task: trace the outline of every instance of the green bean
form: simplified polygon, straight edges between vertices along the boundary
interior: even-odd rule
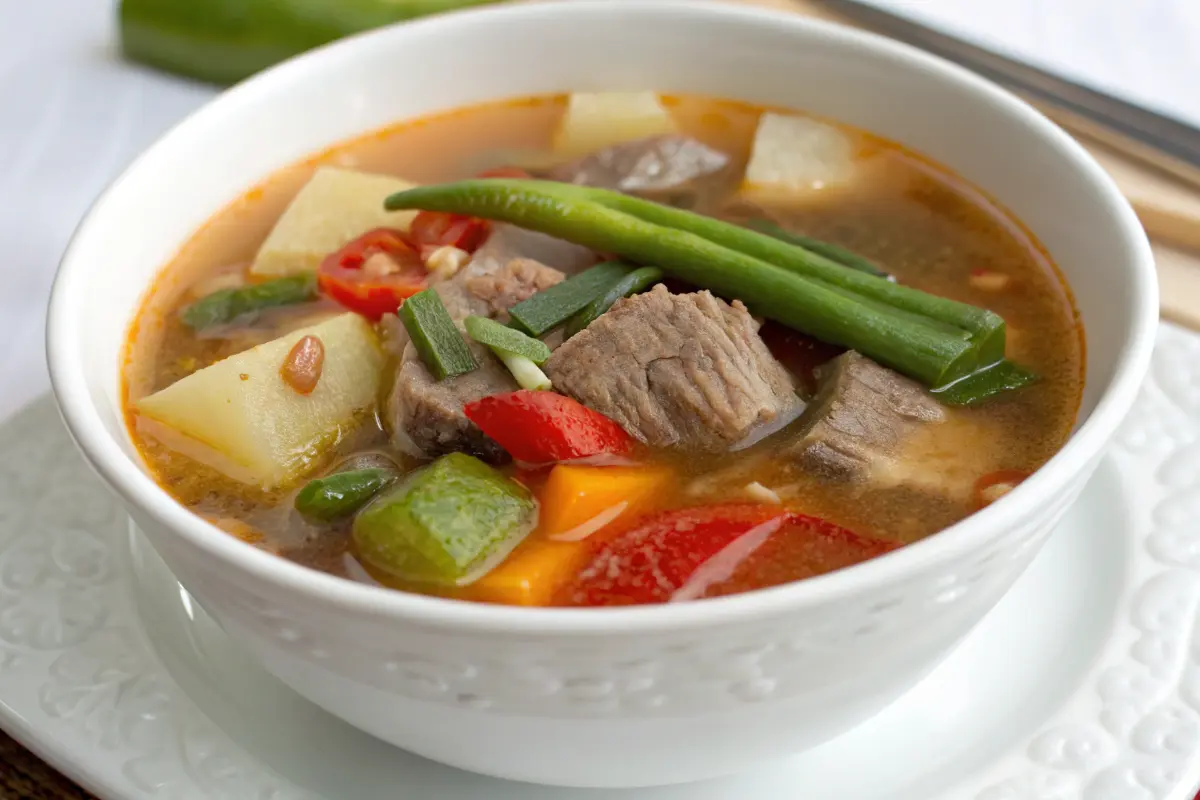
[[[219,290],[208,295],[185,308],[181,316],[184,323],[194,330],[199,331],[207,328],[243,320],[271,308],[303,303],[317,299],[318,293],[315,273],[305,272],[256,284]]]
[[[485,317],[469,316],[464,319],[464,326],[469,336],[478,343],[524,357],[538,365],[543,364],[551,355],[550,348],[543,342],[527,335],[520,331]]]
[[[844,266],[831,259],[769,236],[729,223],[611,191],[556,183],[551,190],[584,201],[590,201],[654,224],[692,233],[713,242],[798,274],[849,290],[857,295],[878,300],[891,307],[908,311],[925,318],[938,320],[970,332],[977,349],[978,366],[994,363],[1005,357],[1005,325],[1003,319],[991,311],[928,293]],[[519,181],[504,181],[512,185]]]
[[[309,482],[296,497],[293,505],[301,515],[312,522],[329,523],[349,516],[364,506],[379,492],[395,481],[398,476],[397,471],[381,468],[369,468],[338,472]]]
[[[634,268],[630,265],[615,261],[598,264],[543,291],[537,293],[509,309],[509,313],[516,327],[533,336],[540,336],[560,325],[627,274]]]
[[[961,317],[978,327],[989,312],[922,293],[844,267],[822,257],[756,233],[685,212],[648,203],[654,212],[635,205],[640,215],[626,213],[623,200],[600,203],[581,187],[543,182],[494,179],[427,186],[391,195],[384,204],[390,209],[422,209],[466,214],[509,222],[603,252],[617,253],[635,262],[654,264],[683,280],[744,301],[752,311],[828,342],[851,348],[934,388],[973,373],[989,361],[980,361],[985,342],[948,334],[939,325]],[[770,261],[714,241],[714,236],[770,256],[781,248],[787,257]],[[855,280],[843,281],[836,290],[820,276],[850,276],[869,283],[870,292],[859,292]],[[904,290],[900,297],[909,301],[892,303],[890,293],[879,289]],[[794,264],[814,265],[807,276]],[[879,302],[860,303],[859,294]],[[949,310],[941,316],[924,312],[931,310]],[[1000,319],[1000,341],[1003,345],[1003,323]],[[688,230],[677,224],[681,216]]]
[[[426,289],[406,299],[397,312],[423,362],[430,372],[439,381],[451,377],[470,372],[477,368],[478,364],[436,291],[432,289]]]
[[[565,337],[569,338],[585,328],[607,311],[619,299],[642,291],[661,280],[663,271],[655,267],[642,267],[626,275],[568,320],[565,329]]]

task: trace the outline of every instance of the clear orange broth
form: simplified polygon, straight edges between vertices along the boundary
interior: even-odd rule
[[[1041,383],[973,409],[952,409],[949,423],[917,437],[907,448],[908,461],[931,473],[950,474],[964,487],[985,473],[1003,469],[1032,472],[1054,454],[1068,436],[1078,410],[1084,378],[1084,336],[1068,285],[1029,232],[1003,209],[944,168],[885,139],[847,128],[872,166],[872,180],[856,191],[830,195],[820,202],[775,213],[776,218],[797,231],[841,244],[881,263],[905,284],[995,310],[1009,322],[1009,355],[1041,374]],[[248,329],[232,340],[198,340],[177,320],[177,312],[214,273],[245,267],[285,206],[318,165],[336,165],[397,175],[422,184],[463,178],[502,162],[506,151],[550,151],[551,136],[566,104],[563,96],[486,104],[405,123],[349,141],[274,175],[223,209],[186,243],[150,290],[130,335],[124,369],[127,424],[154,478],[181,503],[245,541],[314,568],[347,577],[348,533],[310,529],[290,510],[294,491],[265,493],[249,489],[161,445],[139,429],[131,403],[201,367],[299,326],[286,312],[277,315],[278,329]],[[659,499],[663,508],[741,499],[741,487],[753,479],[776,490],[789,506],[870,536],[908,543],[932,534],[974,511],[974,500],[967,488],[950,503],[905,490],[875,490],[823,482],[754,452],[704,459],[657,453],[681,475],[674,492]],[[741,175],[762,107],[705,97],[667,97],[681,130],[733,156],[735,174]],[[331,462],[358,449],[383,446],[387,437],[377,425],[368,425],[329,456]],[[1014,279],[1002,293],[973,289],[968,279],[973,268],[1003,272]],[[774,348],[788,333],[774,328],[767,339]],[[470,586],[453,593],[472,600]]]

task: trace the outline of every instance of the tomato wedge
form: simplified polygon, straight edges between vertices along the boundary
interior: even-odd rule
[[[780,584],[854,564],[893,549],[895,545],[862,537],[825,521],[773,505],[727,504],[666,511],[644,516],[611,532],[602,532],[588,541],[591,551],[583,569],[557,593],[555,604],[573,606],[607,606],[658,603],[710,597]]]
[[[400,230],[380,228],[366,233],[325,258],[318,269],[318,284],[322,292],[346,308],[374,321],[386,314],[395,312],[404,299],[424,289],[427,284],[427,275],[420,256]]]
[[[629,453],[636,445],[635,440],[614,421],[566,396],[547,391],[519,391],[485,397],[464,405],[464,415],[520,462],[537,465],[603,455],[621,455]]]
[[[415,216],[410,229],[410,236],[413,242],[421,251],[423,255],[443,246],[451,246],[472,253],[484,243],[490,234],[491,228],[489,221],[480,218],[443,212],[421,211]]]
[[[780,528],[736,568],[727,580],[711,582],[703,596],[712,597],[770,587],[827,573],[885,554],[899,547],[898,543],[863,536],[819,518],[793,512],[786,518]]]

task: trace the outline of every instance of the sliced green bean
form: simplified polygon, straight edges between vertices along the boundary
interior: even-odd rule
[[[565,336],[569,338],[585,328],[607,311],[617,300],[643,291],[663,278],[663,271],[656,267],[642,267],[624,276],[614,284],[603,294],[595,299],[568,320],[565,329]]]
[[[478,364],[436,291],[430,287],[406,299],[397,312],[423,362],[436,379],[440,380],[470,372],[477,368]]]
[[[616,261],[598,264],[513,306],[509,313],[516,327],[533,336],[541,336],[561,324],[609,288],[633,269],[631,265]]]
[[[381,468],[368,468],[338,472],[309,482],[296,497],[293,505],[301,515],[312,522],[329,523],[348,517],[364,506],[379,492],[397,479],[398,471]]]
[[[310,302],[318,298],[318,290],[315,273],[306,272],[295,275],[240,287],[219,290],[204,297],[184,309],[181,316],[183,322],[195,331],[239,321],[248,321],[251,317],[271,308]]]
[[[464,327],[473,340],[484,345],[526,358],[537,365],[543,364],[551,355],[550,348],[543,342],[512,328],[485,317],[469,316],[464,319]]]

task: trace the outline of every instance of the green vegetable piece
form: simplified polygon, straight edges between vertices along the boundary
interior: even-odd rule
[[[311,522],[330,523],[349,516],[361,508],[383,489],[395,481],[398,476],[397,471],[378,468],[371,468],[339,472],[309,482],[295,498],[294,506],[299,513]]]
[[[469,336],[477,342],[497,350],[524,357],[537,365],[543,364],[551,355],[549,347],[543,342],[527,335],[520,331],[484,317],[468,316],[463,322]]]
[[[439,295],[431,288],[422,291],[406,299],[397,312],[423,362],[438,381],[470,372],[477,368],[478,364],[458,329],[449,315]]]
[[[568,339],[584,329],[600,316],[609,310],[617,300],[643,291],[659,281],[663,276],[663,271],[655,267],[642,267],[624,276],[609,288],[606,292],[595,299],[568,320],[564,333]]]
[[[126,57],[182,75],[219,84],[232,83],[301,52],[360,31],[425,15],[492,3],[498,0],[206,0],[199,2],[172,0],[122,0],[120,7],[121,48]]]
[[[883,304],[884,306],[967,331],[972,341],[967,362],[956,366],[961,376],[1003,359],[1005,351],[1005,322],[1000,316],[989,310],[925,292],[847,267],[835,261],[797,246],[733,224],[688,212],[669,208],[634,197],[604,190],[562,185],[564,189],[586,192],[589,200],[653,224],[688,233],[793,273]],[[929,384],[939,385],[947,380]]]
[[[454,452],[415,472],[374,501],[357,516],[351,533],[356,553],[366,567],[405,581],[451,586],[468,584],[500,561],[530,531],[536,522],[535,502],[526,488],[471,456]]]
[[[384,203],[390,210],[419,209],[465,214],[503,221],[638,262],[657,265],[670,274],[724,296],[741,298],[754,312],[831,343],[853,349],[931,387],[945,386],[1004,358],[1005,321],[992,312],[865,274],[802,248],[735,225],[606,190],[542,181],[487,179],[420,187],[390,196]]]
[[[934,397],[949,405],[960,406],[974,405],[1002,393],[1023,388],[1036,382],[1040,379],[1038,375],[1010,361],[1005,360],[941,388],[933,390]]]
[[[319,298],[315,273],[307,272],[295,275],[240,287],[219,290],[208,295],[185,308],[181,316],[184,323],[195,331],[246,319],[271,308],[310,302]]]
[[[791,232],[768,220],[756,219],[748,223],[749,228],[772,237],[798,246],[853,269],[879,277],[890,278],[889,274],[868,259],[844,247],[818,239]]]
[[[515,305],[508,311],[512,319],[520,329],[533,336],[541,336],[561,324],[589,303],[606,292],[609,288],[633,269],[630,265],[617,261],[598,264]]]
[[[553,387],[549,378],[536,363],[524,356],[506,351],[499,348],[492,348],[493,352],[505,365],[521,388],[533,391],[550,391]]]

